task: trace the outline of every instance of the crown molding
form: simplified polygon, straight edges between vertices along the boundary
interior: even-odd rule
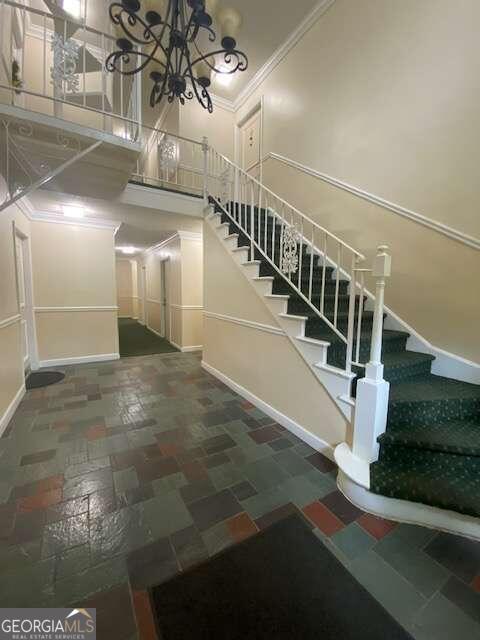
[[[90,228],[111,229],[115,235],[122,224],[121,222],[98,218],[91,218],[87,217],[79,218],[72,218],[66,217],[62,214],[54,213],[46,211],[29,211],[23,210],[29,220],[36,222],[41,222]]]
[[[283,43],[262,66],[239,94],[233,101],[234,111],[238,110],[276,67],[305,34],[310,30],[322,15],[331,7],[335,0],[319,0],[315,6]]]
[[[221,108],[227,111],[234,113],[236,110],[235,106],[235,102],[227,98],[225,98],[216,94],[210,93],[211,98],[213,106],[217,108]]]

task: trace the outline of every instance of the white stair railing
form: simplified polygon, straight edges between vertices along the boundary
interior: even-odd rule
[[[364,367],[364,376],[357,381],[352,450],[356,456],[367,462],[374,460],[378,454],[377,437],[386,429],[389,391],[389,384],[383,379],[382,348],[385,284],[391,268],[391,259],[386,246],[379,246],[372,268],[360,267],[365,258],[362,254],[297,209],[208,145],[206,138],[202,145],[204,156],[204,197],[207,204],[209,198],[221,209],[250,248],[250,261],[259,254],[289,285],[313,313],[345,346],[345,359],[341,368],[350,375],[353,368]],[[374,309],[371,321],[371,331],[361,331],[364,320],[364,303],[367,296],[374,299]],[[370,274],[375,281],[375,297],[365,290],[365,273]],[[370,345],[369,362],[361,362],[361,348],[369,339]],[[348,313],[342,312],[340,302],[348,297]],[[342,281],[348,281],[348,293],[340,294]]]
[[[364,269],[359,268],[364,259],[362,254],[307,216],[213,149],[209,148],[207,152],[207,192],[248,239],[252,256],[259,252],[283,279],[287,281],[304,303],[345,346],[345,358],[344,368],[349,374],[354,366],[365,366],[360,360],[360,339],[362,335],[365,296],[364,281]],[[341,280],[349,282],[347,294]],[[347,313],[342,304],[348,300]]]
[[[133,141],[137,140],[141,123],[141,74],[126,76],[111,73],[106,70],[105,63],[108,56],[116,47],[116,37],[86,25],[84,21],[70,15],[57,3],[47,2],[50,12],[12,0],[0,0],[0,23],[2,30],[2,70],[0,74],[0,103],[12,105],[109,133]],[[128,63],[121,62],[126,71]]]
[[[180,191],[202,197],[204,189],[204,156],[201,142],[163,130],[143,125],[141,129],[141,137],[142,151],[136,162],[136,167],[132,179],[146,185]]]

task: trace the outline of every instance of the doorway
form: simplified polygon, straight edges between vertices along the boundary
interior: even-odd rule
[[[258,102],[254,107],[236,126],[237,156],[237,162],[241,167],[245,171],[257,179],[261,181],[262,177],[262,156],[263,152],[262,137],[262,115],[263,111],[262,106],[262,102]]]
[[[18,310],[20,319],[23,367],[26,377],[30,371],[38,369],[38,360],[36,344],[33,303],[33,288],[30,255],[29,238],[18,229],[15,229],[14,238]]]
[[[170,260],[166,259],[160,262],[160,273],[161,317],[162,336],[169,341],[171,340],[170,306],[169,303],[169,278],[168,276]]]

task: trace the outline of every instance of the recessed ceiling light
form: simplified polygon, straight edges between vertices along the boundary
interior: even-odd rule
[[[72,218],[80,218],[84,217],[85,213],[85,209],[81,206],[75,205],[63,205],[63,210],[64,216]]]
[[[123,247],[117,247],[118,250],[127,255],[130,255],[135,253],[139,250],[136,247],[132,246],[125,246]]]
[[[216,72],[215,77],[216,83],[222,86],[227,87],[231,84],[234,78],[234,74],[230,73],[225,73],[230,70],[229,66],[225,64],[220,64],[218,68],[224,73],[217,73]]]

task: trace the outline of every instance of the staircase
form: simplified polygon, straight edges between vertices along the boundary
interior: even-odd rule
[[[435,527],[480,539],[480,418],[480,385],[431,374],[434,355],[407,349],[408,331],[383,328],[384,309],[366,295],[362,277],[365,270],[356,266],[350,273],[326,251],[319,250],[308,234],[298,232],[303,226],[274,204],[275,196],[258,184],[250,188],[256,182],[233,165],[227,180],[224,158],[218,181],[208,184],[210,211],[207,219],[278,320],[309,365],[343,411],[354,422],[354,441],[352,447],[343,442],[337,449],[336,458],[340,468],[339,487],[358,506],[382,516]],[[383,416],[381,406],[359,406],[359,385],[373,383],[367,379],[372,366],[382,375],[375,381],[386,390],[387,403]],[[281,261],[286,226],[297,227],[297,240],[289,249],[296,257],[297,264],[292,273],[286,273]],[[365,439],[359,431],[373,428],[363,420],[366,413],[370,424],[376,423],[371,454],[355,444],[355,438]],[[380,341],[381,364],[372,360],[372,342]],[[384,277],[379,292],[383,296]],[[375,326],[381,328],[375,338]]]

